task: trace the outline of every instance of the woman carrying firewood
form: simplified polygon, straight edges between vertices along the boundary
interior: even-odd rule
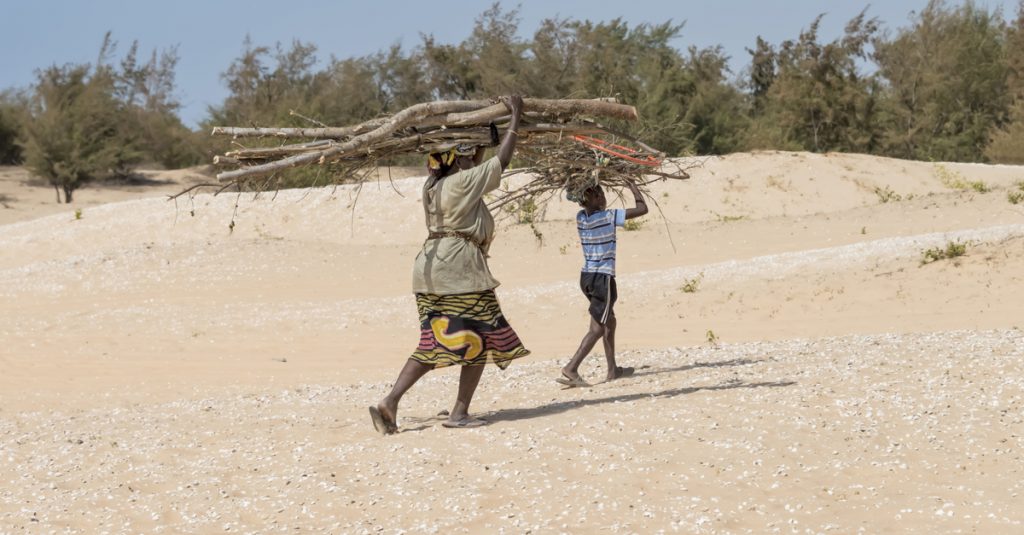
[[[487,254],[494,236],[495,222],[483,199],[484,195],[498,188],[502,172],[508,167],[515,148],[524,99],[516,95],[501,99],[511,114],[510,123],[495,157],[483,162],[485,147],[460,144],[444,152],[430,154],[428,158],[429,175],[424,185],[422,199],[429,234],[414,264],[413,284],[421,325],[420,343],[402,369],[391,392],[375,406],[368,408],[375,428],[381,434],[397,433],[397,414],[399,401],[409,388],[430,370],[451,365],[462,365],[456,402],[443,426],[454,428],[470,428],[485,425],[487,421],[469,416],[469,406],[486,364],[491,361],[504,370],[513,360],[529,354],[503,315],[493,289],[499,285],[488,268]]]

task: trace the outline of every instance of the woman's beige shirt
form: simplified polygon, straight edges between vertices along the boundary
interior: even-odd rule
[[[429,177],[423,188],[423,202],[428,232],[457,232],[470,236],[484,247],[482,248],[458,237],[447,237],[427,240],[415,261],[413,273],[413,292],[447,295],[483,291],[495,288],[500,284],[491,274],[485,258],[494,235],[494,220],[482,197],[499,186],[502,169],[498,157],[494,157],[469,170],[457,172],[432,184]]]

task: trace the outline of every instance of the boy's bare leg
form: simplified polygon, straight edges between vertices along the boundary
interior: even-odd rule
[[[605,327],[591,317],[589,330],[583,338],[578,349],[570,361],[562,370],[562,374],[570,379],[575,379],[579,378],[578,368],[591,351],[598,340],[605,335]]]
[[[462,366],[456,403],[448,418],[449,422],[455,423],[465,420],[469,418],[468,409],[476,389],[482,376],[485,366],[479,365],[477,366]]]
[[[425,364],[410,358],[408,359],[399,376],[391,392],[382,400],[378,403],[377,407],[386,421],[392,425],[397,425],[397,416],[398,404],[403,395],[424,375],[428,372],[433,369],[433,366]]]
[[[615,356],[615,331],[617,323],[614,316],[609,318],[605,324],[605,331],[603,341],[608,370],[607,377],[609,381],[618,378],[616,361]]]

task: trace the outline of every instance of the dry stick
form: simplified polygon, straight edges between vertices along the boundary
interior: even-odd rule
[[[355,189],[355,196],[352,202],[351,206],[350,225],[350,237],[354,237],[354,220],[355,216],[356,208],[362,188],[363,184],[363,180],[360,180],[357,185]]]
[[[390,183],[392,188],[399,196],[404,198],[406,196],[399,191],[394,183],[390,164],[387,167],[389,183]]]
[[[231,163],[238,163],[242,159],[265,159],[322,149],[337,143],[332,139],[312,142],[271,147],[252,148],[230,151],[220,158],[231,158]],[[466,128],[457,127],[423,132],[401,138],[409,141],[419,139],[429,140],[436,139],[449,139],[452,143],[484,141],[489,141],[489,130],[485,127],[478,127]],[[541,123],[530,125],[520,126],[519,133],[521,136],[543,134],[600,134],[604,132],[600,128],[589,124],[563,123]],[[459,136],[472,136],[472,139]],[[378,150],[378,146],[372,149]]]
[[[391,119],[387,117],[378,117],[350,127],[300,128],[281,128],[267,127],[261,128],[239,127],[214,127],[210,135],[228,135],[236,137],[299,137],[330,138],[334,139],[350,137],[375,130],[386,124]],[[439,101],[439,103],[447,104],[445,113],[475,110],[490,105],[491,101],[475,100],[466,101]]]
[[[653,201],[661,216],[663,220],[670,243],[673,249],[673,253],[677,252],[677,250],[669,223],[670,222],[660,205],[660,203],[652,196],[648,197]]]
[[[312,142],[272,147],[260,147],[240,149],[226,152],[224,156],[229,158],[236,159],[251,158],[255,156],[262,157],[271,157],[291,154],[297,152],[303,152],[327,147],[336,142],[332,140],[322,140]],[[233,163],[238,163],[237,160]]]
[[[306,198],[307,198],[314,188],[316,188],[322,174],[324,168],[320,168],[317,173],[311,186],[308,189],[307,187],[305,192],[296,202],[296,203],[300,202]]]
[[[528,116],[542,116],[546,113],[563,115],[584,114],[593,114],[613,117],[632,121],[637,119],[635,108],[618,103],[615,98],[601,98],[597,99],[524,99],[524,114]],[[385,117],[373,119],[351,127],[294,128],[260,127],[213,127],[211,135],[229,135],[235,137],[273,137],[342,139],[366,133],[381,127],[389,120]],[[491,101],[471,100],[467,101],[439,101],[435,103],[454,103],[459,106],[445,113],[462,114],[458,116],[427,119],[421,126],[439,126],[449,124],[442,122],[450,119],[464,125],[469,125],[474,120],[478,121],[477,125],[484,126],[491,121],[507,121],[509,117],[503,104],[496,104]],[[504,112],[496,116],[491,113],[478,114],[485,109]]]
[[[448,112],[452,108],[458,108],[457,103],[441,102],[431,102],[412,106],[393,116],[381,126],[374,130],[355,137],[348,141],[324,150],[307,153],[286,158],[278,161],[229,172],[221,173],[217,175],[218,180],[228,180],[259,175],[315,162],[324,163],[331,157],[373,143],[393,134],[398,129],[429,116]]]
[[[173,200],[194,190],[206,187],[217,188],[217,191],[214,196],[235,184],[231,183],[229,184],[211,183],[200,183],[192,186],[173,195],[168,195],[168,200]]]
[[[592,124],[599,129],[615,136],[617,136],[627,140],[655,156],[661,158],[665,157],[665,153],[647,145],[635,137],[605,126],[606,125],[585,119],[583,121]]]
[[[325,124],[319,121],[305,116],[298,113],[293,110],[289,110],[289,115],[298,117],[316,125],[323,128],[329,128]]]
[[[229,233],[233,233],[233,230],[235,226],[235,219],[237,215],[237,211],[239,206],[239,203],[242,193],[241,187],[239,185],[239,190],[235,200],[234,206],[231,218],[229,225]]]
[[[273,137],[296,138],[323,138],[336,139],[347,138],[379,128],[387,120],[384,118],[378,118],[350,127],[298,128],[259,127],[214,127],[210,135],[227,135],[235,137]]]
[[[274,162],[218,174],[218,180],[230,180],[244,177],[261,175],[279,170],[315,162],[322,164],[343,156],[348,152],[370,145],[394,134],[397,130],[422,121],[431,116],[444,115],[456,124],[469,120],[480,121],[489,120],[503,115],[507,110],[504,104],[497,104],[475,112],[457,113],[468,103],[464,101],[444,102],[419,103],[396,114],[375,130],[356,136],[349,140],[324,150],[293,156]],[[636,119],[636,111],[634,107],[602,101],[571,101],[527,99],[525,105],[539,111],[555,114],[593,114],[621,118]]]
[[[243,164],[240,160],[230,156],[226,155],[216,155],[213,160],[214,165],[233,165],[237,166]]]

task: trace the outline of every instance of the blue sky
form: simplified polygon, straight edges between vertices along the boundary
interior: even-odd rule
[[[207,106],[219,104],[227,94],[219,76],[240,53],[246,34],[259,46],[298,39],[318,46],[320,59],[368,55],[398,42],[409,49],[420,43],[420,33],[431,34],[444,43],[464,40],[478,16],[491,2],[447,1],[364,1],[360,2],[316,0],[166,0],[159,2],[144,0],[1,0],[3,17],[0,25],[0,89],[30,86],[36,69],[54,64],[93,62],[105,32],[111,30],[122,52],[136,39],[144,53],[177,45],[180,59],[177,71],[178,96],[183,105],[182,117],[191,127],[206,115]],[[821,40],[830,40],[840,35],[846,22],[867,6],[869,15],[879,17],[890,31],[908,24],[910,13],[923,8],[927,0],[888,0],[870,4],[854,0],[719,0],[714,2],[682,0],[550,0],[501,3],[507,9],[520,5],[520,31],[528,37],[543,19],[557,16],[604,22],[619,17],[634,25],[642,23],[686,22],[680,39],[675,43],[679,48],[723,45],[737,74],[748,61],[744,48],[751,47],[759,34],[774,44],[797,36],[818,14],[826,13],[821,29]],[[1016,12],[1017,0],[976,0],[976,5],[1002,9],[1009,20]]]

